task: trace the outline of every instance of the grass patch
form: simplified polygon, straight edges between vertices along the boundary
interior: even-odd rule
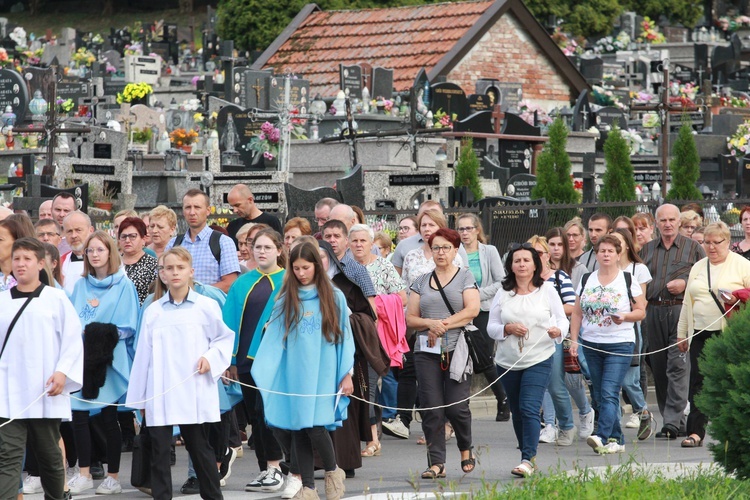
[[[178,35],[180,40],[190,40],[190,24],[194,26],[194,35],[197,46],[201,46],[201,28],[206,19],[206,7],[197,8],[192,14],[179,13],[179,9],[169,9],[144,12],[118,12],[111,16],[103,17],[98,6],[86,11],[73,12],[63,9],[55,12],[55,4],[51,4],[45,7],[45,12],[32,17],[28,12],[5,14],[10,23],[20,25],[29,33],[34,33],[38,36],[44,36],[47,29],[51,29],[52,33],[59,36],[64,27],[73,27],[80,31],[85,32],[99,33],[105,38],[110,32],[110,28],[118,29],[133,26],[137,21],[146,25],[160,20],[178,24]]]

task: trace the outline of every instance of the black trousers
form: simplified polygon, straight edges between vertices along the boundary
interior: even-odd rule
[[[268,461],[282,460],[284,456],[282,449],[272,432],[268,427],[265,421],[264,410],[262,398],[257,389],[248,388],[243,385],[242,390],[244,403],[251,423],[256,456],[260,470],[266,470]],[[244,384],[256,385],[250,373],[245,373],[238,376],[240,382]]]
[[[686,435],[696,434],[703,440],[705,437],[707,420],[706,416],[695,403],[695,395],[699,393],[703,385],[703,377],[699,370],[699,357],[701,356],[705,343],[708,339],[721,333],[720,331],[704,331],[699,334],[692,337],[689,353],[691,362],[689,380],[689,392],[690,412],[687,419],[686,430]]]
[[[489,355],[494,357],[494,352],[495,340],[489,337],[487,331],[487,327],[489,316],[489,312],[485,311],[481,311],[473,321],[474,326],[478,328],[482,335],[484,342],[483,347]],[[486,378],[488,384],[492,384],[490,387],[498,403],[501,404],[505,402],[506,398],[506,394],[503,386],[500,380],[496,380],[498,376],[496,367],[493,362],[491,367],[486,371],[480,374]],[[478,372],[475,376],[480,375]]]
[[[220,480],[214,451],[209,442],[209,424],[193,424],[191,425],[180,425],[180,432],[186,448],[192,459],[199,485],[201,499],[216,500],[223,498],[220,488]],[[173,496],[172,480],[170,465],[170,452],[172,440],[172,426],[149,426],[148,431],[151,438],[151,486],[153,498],[159,500],[170,500]]]
[[[404,360],[403,367],[399,369],[394,368],[394,375],[398,382],[397,395],[397,406],[400,408],[413,408],[417,401],[417,384],[416,371],[414,363],[414,349],[415,341],[417,336],[414,331],[409,331],[410,335],[407,339],[410,351],[404,355]],[[403,424],[409,429],[412,419],[412,411],[399,410],[398,413]]]
[[[116,406],[107,406],[102,409],[100,416],[105,429],[106,439],[107,473],[119,473],[120,460],[121,456],[122,438],[121,432],[118,420],[118,412]],[[88,411],[72,411],[72,417],[76,447],[78,455],[78,463],[79,467],[91,467],[92,447],[91,431],[89,423],[90,416]]]
[[[317,451],[323,463],[324,468],[326,472],[334,471],[337,467],[335,457],[335,453],[332,440],[328,431],[323,427],[318,426],[297,431],[293,431],[293,443],[303,485],[308,488],[315,489],[314,474],[314,464],[315,460],[313,448]]]
[[[17,496],[24,452],[27,441],[35,451],[38,462],[45,500],[62,500],[65,481],[65,475],[62,459],[62,454],[58,444],[60,437],[59,428],[61,419],[19,419],[11,422],[0,429],[0,499],[15,499]],[[6,423],[8,419],[0,418],[0,424]]]

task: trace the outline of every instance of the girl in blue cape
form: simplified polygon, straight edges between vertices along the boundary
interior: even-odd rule
[[[106,406],[118,402],[127,392],[131,363],[127,347],[128,339],[133,336],[137,328],[140,305],[135,287],[121,268],[121,262],[115,241],[105,231],[96,231],[86,240],[85,247],[84,276],[76,283],[71,299],[83,326],[93,322],[114,324],[117,328],[119,339],[113,353],[113,362],[106,369],[106,379],[94,401],[102,404],[83,402],[75,399],[71,401],[74,435],[80,471],[69,482],[71,492],[75,494],[93,488],[93,482],[90,475],[91,453],[91,438],[89,426],[89,415],[101,412],[107,440],[107,476],[96,492],[102,494],[120,493],[121,487],[118,478],[122,439],[117,417],[117,406]]]
[[[304,498],[317,498],[315,491],[313,446],[321,457],[325,471],[326,498],[336,500],[343,495],[345,472],[337,466],[332,442],[328,431],[340,426],[346,415],[348,397],[353,391],[351,372],[354,361],[354,343],[349,322],[349,313],[343,293],[333,287],[325,272],[317,248],[311,243],[305,242],[293,248],[290,255],[291,273],[288,272],[250,371],[261,392],[267,424],[271,427],[292,432],[293,453],[296,457],[305,490],[301,492]],[[289,396],[285,394],[297,394],[306,396]]]

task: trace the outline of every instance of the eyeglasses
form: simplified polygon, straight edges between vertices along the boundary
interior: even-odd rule
[[[329,216],[324,218],[320,217],[316,217],[315,221],[316,220],[319,224],[324,224],[330,220]]]
[[[399,226],[398,229],[399,232],[406,232],[412,229],[411,227],[407,226]]]
[[[122,241],[131,240],[133,241],[138,238],[139,234],[137,233],[133,233],[131,234],[121,234],[118,239]]]
[[[474,226],[468,226],[466,227],[461,227],[457,228],[457,230],[459,233],[464,232],[469,232],[477,228]]]
[[[714,242],[712,241],[704,240],[704,242],[703,244],[708,247],[716,247],[726,241],[726,239],[722,239],[722,240]]]
[[[531,243],[527,242],[523,243],[512,243],[508,249],[512,252],[516,251],[520,249],[533,250],[533,247]]]
[[[454,249],[454,247],[449,245],[445,245],[447,246],[435,246],[431,247],[432,252],[437,254],[442,253],[447,253]]]
[[[547,253],[548,252],[544,251],[537,250],[537,254],[541,257]]]
[[[577,239],[582,237],[583,235],[581,234],[569,233],[566,235],[568,239]]]
[[[102,254],[109,251],[105,248],[98,248],[90,247],[85,250],[86,255],[98,254]]]
[[[60,236],[59,233],[55,232],[41,232],[37,233],[37,235],[38,238],[50,237]]]
[[[255,246],[253,251],[260,253],[270,253],[277,249],[273,246]]]

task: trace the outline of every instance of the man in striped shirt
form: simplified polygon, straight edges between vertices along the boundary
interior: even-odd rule
[[[647,361],[651,368],[655,383],[657,400],[664,424],[661,432],[655,434],[657,438],[675,439],[685,426],[684,412],[688,398],[690,358],[676,347],[678,323],[688,276],[693,265],[705,256],[704,250],[697,242],[678,233],[680,213],[676,205],[664,204],[656,210],[656,221],[661,237],[646,244],[641,251],[641,257],[654,279],[647,286],[646,297],[648,301],[647,315],[642,324],[648,351],[652,352],[673,346],[666,350],[649,355]]]

